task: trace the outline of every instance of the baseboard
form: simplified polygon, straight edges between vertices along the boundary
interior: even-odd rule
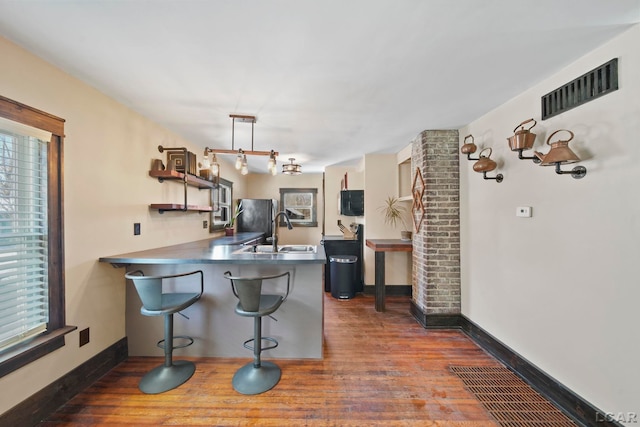
[[[412,296],[412,285],[385,285],[385,296]],[[375,295],[375,285],[364,285],[363,293],[366,295]]]
[[[502,363],[519,376],[533,388],[547,399],[552,402],[561,410],[581,426],[596,427],[623,427],[623,425],[611,419],[605,412],[598,409],[553,378],[541,370],[467,318],[461,314],[443,315],[427,315],[412,301],[409,311],[419,324],[428,329],[443,328],[460,329],[484,350]]]
[[[0,417],[0,425],[27,426],[35,426],[52,414],[74,396],[85,389],[127,358],[128,352],[127,338],[125,337],[112,345],[73,370],[20,403],[4,413]]]
[[[410,306],[410,312],[412,315],[420,325],[427,329],[453,329],[460,328],[460,314],[432,314],[428,315],[421,310],[412,300]]]

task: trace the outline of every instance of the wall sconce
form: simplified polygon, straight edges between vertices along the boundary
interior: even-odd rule
[[[254,125],[257,117],[253,116],[231,114],[228,116],[232,118],[232,145],[231,150],[205,148],[205,158],[211,153],[214,154],[236,154],[235,167],[243,175],[248,174],[248,168],[247,155],[260,156],[269,156],[269,160],[267,166],[269,172],[273,175],[277,174],[276,161],[276,157],[280,154],[274,150],[266,151],[254,151]],[[235,124],[236,120],[243,122],[248,122],[252,124],[251,135],[251,150],[235,149]]]
[[[536,164],[540,163],[540,159],[536,156],[527,157],[522,155],[523,150],[530,150],[533,146],[536,136],[537,135],[529,131],[538,123],[532,118],[518,124],[514,130],[514,135],[508,138],[507,138],[511,151],[518,151],[518,158],[522,160],[532,160]],[[533,121],[533,124],[528,129],[524,129],[524,125]]]
[[[463,146],[461,148],[461,153],[467,155],[467,159],[476,161],[480,159],[478,158],[471,158],[471,154],[475,153],[477,149],[477,146],[475,145],[473,136],[470,134],[465,137],[463,142],[464,142]],[[466,142],[468,138],[471,138],[471,142],[469,143]]]
[[[547,144],[551,146],[550,151],[545,155],[536,151],[535,154],[541,162],[539,166],[548,166],[555,165],[555,170],[557,174],[569,174],[575,179],[581,179],[586,175],[587,169],[583,166],[576,166],[570,171],[564,171],[560,169],[560,165],[574,163],[580,161],[580,159],[568,146],[569,141],[573,139],[574,135],[572,131],[560,129],[552,133],[547,140]],[[549,142],[554,135],[562,131],[566,131],[572,136],[567,140],[561,140],[551,143]]]
[[[477,172],[482,172],[484,180],[488,180],[492,179],[499,183],[503,181],[503,175],[499,174],[494,177],[487,177],[487,172],[493,171],[497,166],[496,162],[489,158],[493,150],[489,146],[479,153],[479,158],[473,166],[473,170]],[[489,149],[489,153],[485,156],[482,154]]]

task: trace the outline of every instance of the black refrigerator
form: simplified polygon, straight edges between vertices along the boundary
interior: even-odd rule
[[[260,232],[264,234],[264,239],[272,236],[272,224],[274,205],[272,199],[240,199],[243,211],[237,219],[236,232]]]

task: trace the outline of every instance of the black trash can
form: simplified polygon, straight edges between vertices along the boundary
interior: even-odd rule
[[[334,298],[341,299],[349,299],[355,297],[356,281],[356,268],[357,256],[353,255],[334,255],[329,257],[329,261],[331,289],[331,294]]]

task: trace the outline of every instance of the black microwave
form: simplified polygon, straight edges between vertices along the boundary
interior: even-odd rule
[[[364,216],[364,190],[342,190],[340,193],[339,214],[346,216]]]

